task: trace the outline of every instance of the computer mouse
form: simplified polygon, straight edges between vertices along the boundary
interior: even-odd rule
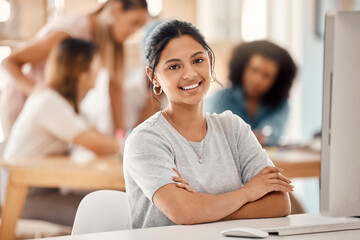
[[[246,227],[241,227],[239,228],[234,228],[222,231],[221,234],[228,237],[243,237],[260,238],[265,238],[269,236],[269,233],[265,231],[254,228]]]

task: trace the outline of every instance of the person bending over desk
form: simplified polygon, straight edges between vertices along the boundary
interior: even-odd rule
[[[45,84],[37,88],[26,101],[24,108],[15,122],[10,134],[8,143],[3,154],[4,161],[8,162],[35,157],[41,157],[56,154],[65,154],[68,150],[70,144],[80,145],[98,154],[116,154],[119,149],[118,140],[114,137],[105,135],[90,127],[79,113],[79,105],[81,101],[93,86],[100,67],[100,56],[95,45],[90,42],[80,39],[66,38],[51,52],[46,65]],[[29,194],[23,214],[24,218],[42,219],[65,225],[72,225],[77,206],[83,196],[76,197],[73,203],[62,197],[53,189],[32,189]],[[2,172],[1,177],[6,181],[6,173]],[[61,204],[70,204],[69,208],[63,208]],[[5,192],[4,186],[2,186],[2,197]],[[52,199],[48,203],[46,199]]]
[[[228,111],[221,114],[204,114],[203,103],[211,81],[216,81],[213,74],[215,55],[197,28],[190,23],[177,20],[171,20],[161,24],[152,31],[147,39],[145,51],[147,65],[146,69],[147,75],[153,85],[153,93],[158,96],[162,91],[166,94],[169,103],[166,108],[158,112],[134,129],[127,139],[124,154],[124,172],[133,228],[155,227],[176,224],[192,224],[210,222],[221,220],[249,218],[276,217],[289,215],[290,209],[288,193],[294,189],[289,180],[280,174],[282,170],[274,166],[252,132],[249,126],[239,117]],[[175,170],[179,172],[178,177],[173,177]]]
[[[268,41],[254,41],[252,42],[244,43],[237,46],[234,51],[230,63],[230,72],[229,76],[232,86],[217,92],[205,100],[205,111],[211,113],[215,112],[220,113],[226,110],[230,110],[235,114],[241,117],[244,121],[250,125],[259,141],[263,145],[277,145],[282,134],[287,121],[289,110],[288,98],[290,89],[293,81],[295,77],[297,68],[293,60],[287,51],[275,44]]]
[[[105,104],[104,108],[110,107],[109,112],[102,112],[98,115],[97,110],[106,111],[102,109],[97,109],[97,105],[88,108],[84,107],[89,118],[99,117],[101,119],[93,119],[95,125],[99,120],[106,121],[108,114],[111,119],[109,124],[111,129],[103,132],[111,133],[115,133],[115,130],[129,128],[128,123],[131,119],[125,114],[128,105],[133,108],[138,105],[142,105],[145,113],[151,106],[146,105],[145,98],[138,97],[138,100],[130,103],[123,101],[123,97],[128,89],[125,85],[124,46],[123,46],[126,39],[146,23],[148,17],[147,4],[146,0],[109,0],[104,3],[94,12],[77,16],[65,18],[50,22],[41,29],[33,40],[28,42],[24,47],[14,52],[2,62],[3,67],[9,74],[11,80],[4,90],[1,99],[1,103],[0,111],[5,137],[7,139],[12,126],[22,109],[26,99],[32,92],[36,85],[44,82],[44,66],[51,49],[64,39],[69,37],[78,38],[95,42],[98,46],[101,57],[101,64],[108,74],[105,78],[108,79],[109,87],[107,96],[110,98],[109,106]],[[30,64],[31,68],[29,73],[25,74],[21,68],[26,64]],[[93,102],[98,103],[104,100],[98,99],[96,93]],[[137,114],[142,116],[142,111]],[[139,104],[140,100],[143,104]]]

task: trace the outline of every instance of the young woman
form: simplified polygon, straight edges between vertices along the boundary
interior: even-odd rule
[[[241,117],[244,121],[250,125],[259,141],[263,145],[277,145],[286,125],[289,111],[288,97],[291,86],[296,74],[296,66],[293,60],[287,51],[275,44],[268,41],[255,41],[241,44],[235,48],[230,64],[230,72],[229,77],[233,86],[219,91],[205,100],[205,111],[211,113],[215,112],[220,113],[226,110],[230,110],[235,114]]]
[[[173,20],[161,24],[154,29],[147,40],[145,52],[147,61],[147,74],[153,86],[154,95],[158,95],[163,91],[168,99],[168,106],[141,124],[130,134],[125,145],[124,166],[126,189],[131,211],[132,228],[152,227],[176,224],[192,224],[210,222],[226,219],[272,217],[287,216],[290,211],[288,194],[293,188],[288,180],[280,174],[281,169],[275,168],[246,123],[242,119],[228,111],[218,115],[206,114],[203,109],[204,99],[212,80],[215,56],[201,34],[191,23]],[[182,174],[173,178],[174,170],[175,169]]]
[[[146,0],[109,0],[100,7],[96,12],[86,15],[63,19],[45,25],[39,32],[34,40],[29,42],[25,47],[14,52],[2,62],[4,67],[12,78],[9,85],[5,90],[2,97],[1,112],[2,122],[5,135],[9,133],[10,129],[20,112],[26,99],[31,93],[36,85],[44,81],[44,68],[47,57],[51,49],[59,43],[63,39],[71,37],[94,41],[99,47],[102,61],[102,65],[107,71],[109,75],[109,91],[112,120],[114,130],[125,128],[125,122],[123,97],[124,87],[124,68],[123,43],[128,36],[144,25],[147,20],[148,13]],[[23,74],[22,69],[23,65],[28,63],[32,66],[29,74]]]
[[[85,120],[78,114],[79,104],[89,90],[93,87],[100,65],[100,57],[94,44],[80,39],[66,38],[50,54],[46,65],[45,84],[38,86],[27,100],[21,113],[15,122],[2,157],[6,162],[13,162],[30,158],[56,154],[64,154],[68,151],[71,144],[82,146],[100,155],[118,153],[119,145],[115,137],[107,136],[88,126]],[[30,193],[24,211],[23,217],[46,220],[66,225],[71,225],[79,202],[83,196],[61,196],[55,189],[33,189]],[[5,194],[5,185],[2,181],[2,194]],[[2,172],[1,177],[6,181],[6,173]]]

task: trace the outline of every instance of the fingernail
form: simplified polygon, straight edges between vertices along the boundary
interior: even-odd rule
[[[180,186],[183,184],[179,182],[175,183]]]
[[[279,171],[283,172],[285,170],[283,169],[278,167]]]

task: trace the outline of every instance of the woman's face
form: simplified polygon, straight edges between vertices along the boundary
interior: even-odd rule
[[[155,69],[154,82],[156,86],[161,87],[167,96],[170,103],[177,104],[197,104],[201,102],[205,96],[210,86],[211,67],[210,60],[208,53],[201,44],[196,41],[190,36],[186,35],[172,39],[169,42],[162,52],[158,64]],[[147,68],[147,72],[150,79],[151,79],[151,73],[149,68]]]
[[[277,63],[260,55],[256,54],[251,57],[245,69],[243,79],[243,86],[246,96],[252,98],[260,98],[266,94],[271,88],[275,82],[278,72],[278,67]]]
[[[148,14],[147,10],[142,8],[138,8],[132,9],[125,11],[121,7],[116,10],[115,16],[115,20],[112,26],[111,25],[112,30],[112,34],[115,41],[119,43],[124,42],[126,38],[135,32],[141,27],[145,24],[148,18]]]

